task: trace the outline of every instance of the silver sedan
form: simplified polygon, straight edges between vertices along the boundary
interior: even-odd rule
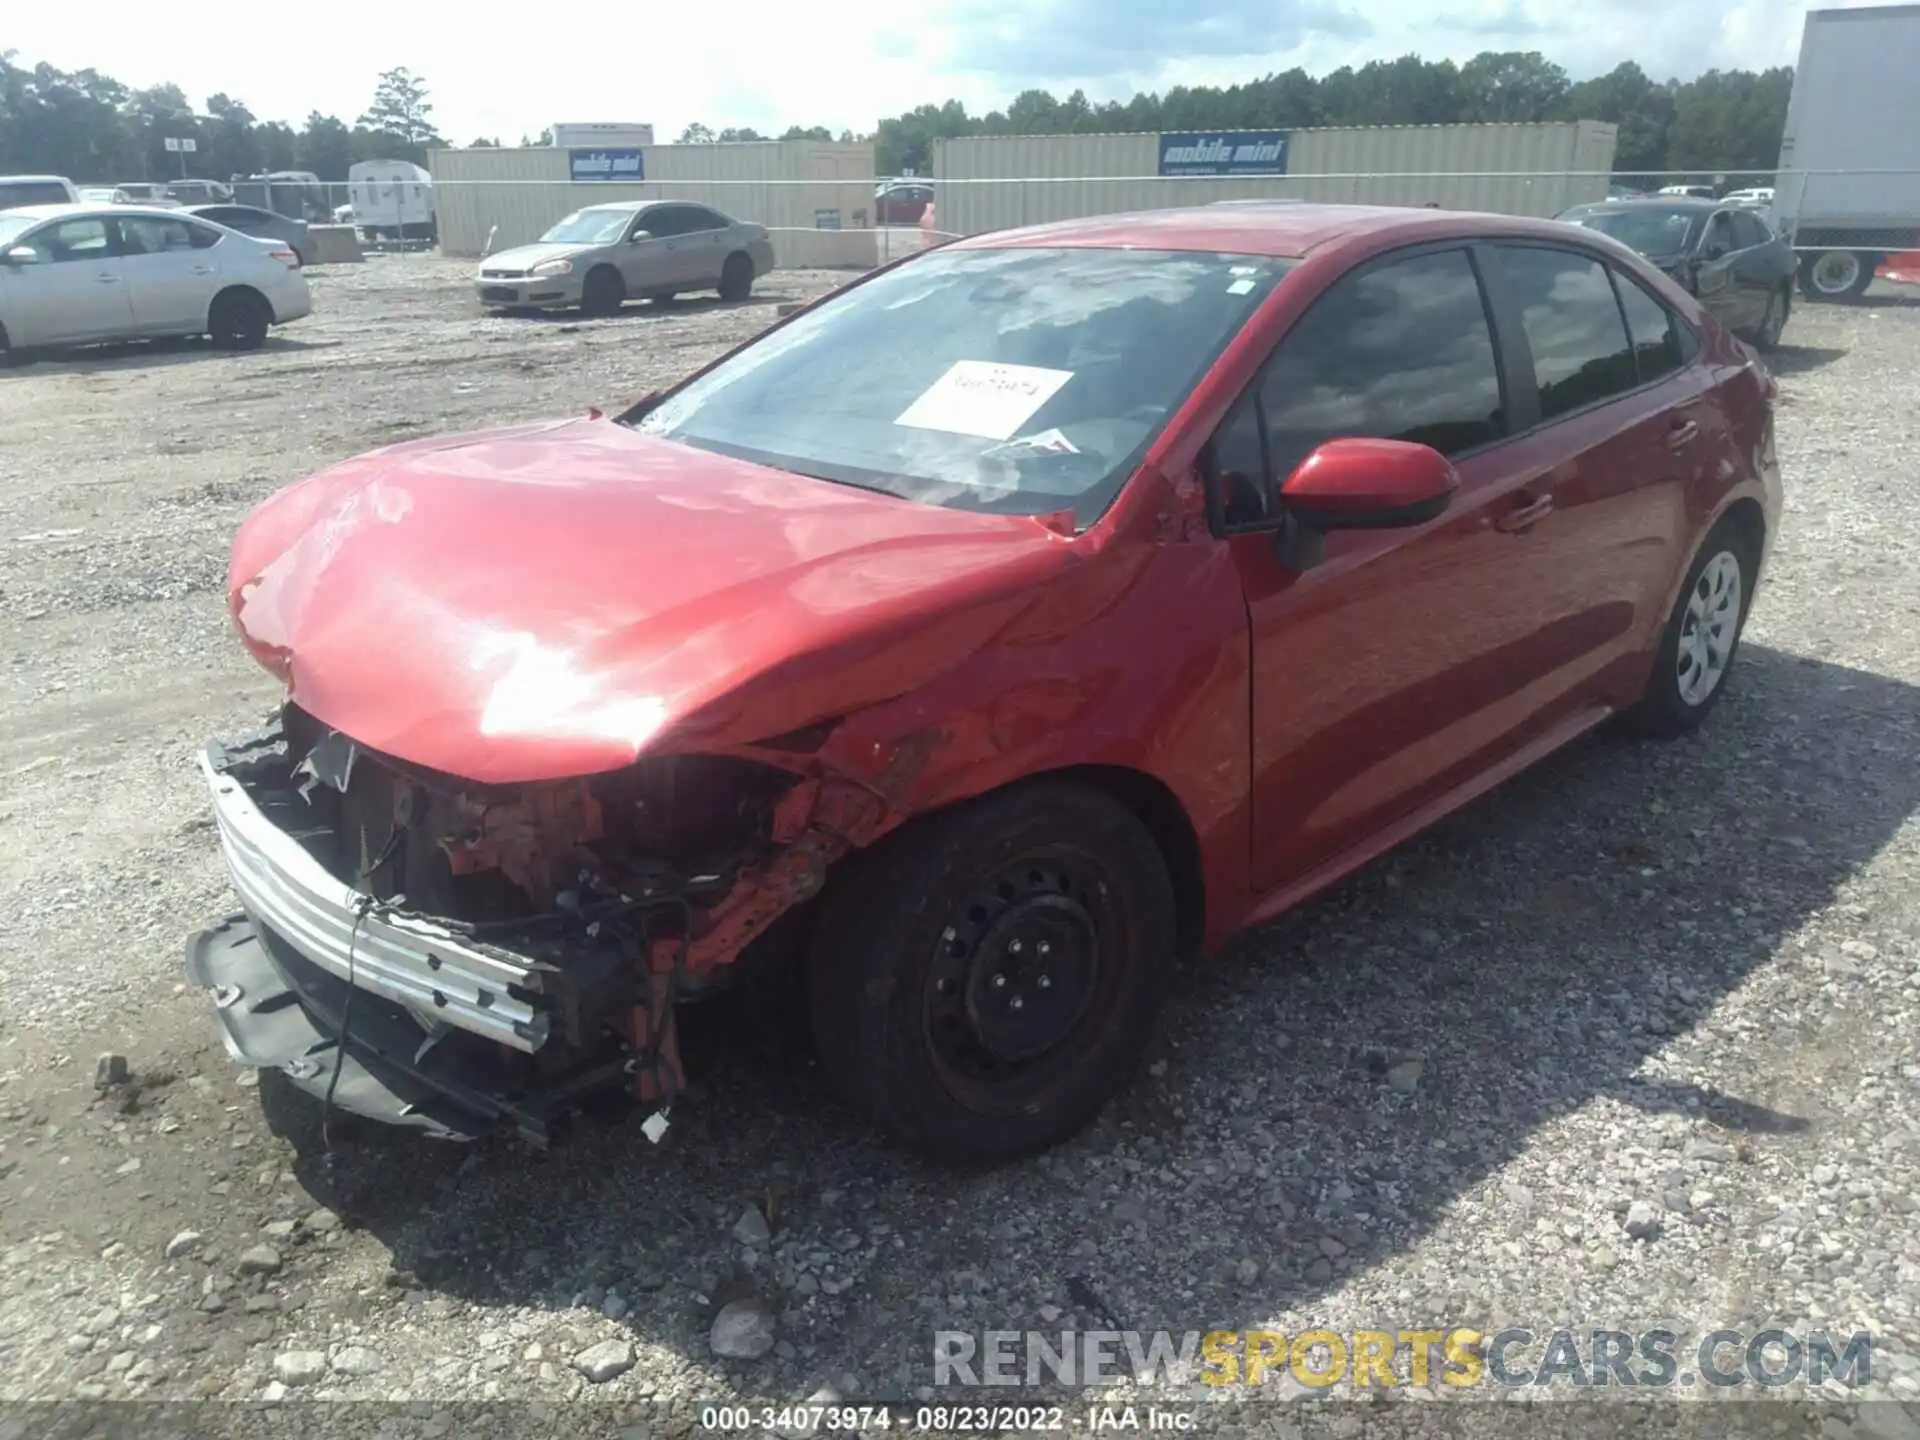
[[[775,267],[773,250],[766,227],[736,220],[708,206],[672,201],[613,203],[582,208],[556,223],[537,241],[483,259],[474,282],[481,304],[495,309],[580,307],[587,314],[610,314],[628,299],[666,296],[712,289],[731,302],[747,299],[755,280]]]

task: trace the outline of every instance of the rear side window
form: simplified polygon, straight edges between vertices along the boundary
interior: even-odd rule
[[[1647,384],[1679,371],[1691,356],[1690,334],[1678,318],[1637,283],[1616,271],[1614,277],[1635,357],[1639,381]]]
[[[1343,437],[1391,438],[1426,444],[1451,456],[1501,438],[1507,430],[1494,344],[1477,275],[1465,250],[1445,250],[1369,267],[1339,280],[1307,310],[1284,337],[1266,366],[1260,385],[1271,476],[1283,480],[1319,443]]]
[[[1736,249],[1747,249],[1767,244],[1770,236],[1763,222],[1750,213],[1738,212],[1730,216]]]
[[[688,228],[683,206],[662,206],[645,212],[639,218],[636,228],[644,230],[656,238],[666,238],[685,233]]]
[[[130,256],[164,253],[208,248],[219,240],[219,232],[184,220],[138,216],[121,218],[117,221],[121,234],[123,251]]]
[[[684,207],[683,214],[686,218],[684,233],[702,232],[727,228],[728,222],[715,212],[701,207]]]
[[[1524,334],[1530,350],[1543,420],[1549,420],[1637,388],[1640,379],[1621,310],[1606,267],[1596,259],[1571,252],[1540,247],[1500,246],[1497,250],[1510,293],[1521,315]]]

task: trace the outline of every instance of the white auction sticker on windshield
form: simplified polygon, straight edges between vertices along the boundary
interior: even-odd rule
[[[965,360],[956,362],[897,418],[895,424],[998,440],[1007,440],[1071,378],[1074,372],[1019,365]]]

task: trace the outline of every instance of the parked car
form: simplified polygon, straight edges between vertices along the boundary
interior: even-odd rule
[[[233,198],[231,188],[216,181],[194,178],[189,178],[170,182],[164,187],[167,197],[183,206],[188,206],[230,202]]]
[[[876,198],[877,223],[884,225],[916,225],[935,198],[932,186],[922,182],[908,181],[882,185]]]
[[[1574,207],[1557,218],[1607,235],[1646,256],[1715,313],[1720,322],[1762,350],[1777,346],[1791,311],[1797,262],[1790,246],[1752,209],[1722,202],[1659,198],[1641,201],[1599,202]]]
[[[590,206],[566,215],[533,244],[506,250],[481,261],[475,283],[482,305],[499,308],[548,308],[578,306],[587,314],[604,315],[616,311],[625,300],[715,289],[728,301],[746,300],[756,279],[774,268],[774,254],[766,228],[737,220],[711,207],[678,201],[634,202]]]
[[[125,197],[125,202],[160,208],[175,208],[179,203],[168,194],[169,187],[166,183],[140,182],[119,182],[114,188]]]
[[[259,735],[208,746],[200,763],[242,912],[195,937],[187,957],[235,1056],[344,1111],[458,1137],[504,1130],[544,1142],[583,1094],[628,1086],[649,1106],[679,1093],[675,1007],[748,977],[798,976],[824,1073],[892,1135],[946,1154],[1003,1158],[1047,1146],[1087,1123],[1139,1062],[1177,955],[1215,951],[1613,715],[1660,736],[1694,731],[1722,698],[1782,507],[1769,374],[1697,301],[1630,249],[1572,225],[1478,214],[1304,204],[1164,210],[970,237],[860,277],[624,412],[388,445],[270,497],[239,528],[227,571],[230,616],[253,657],[288,688],[278,719]]]
[[[116,187],[81,187],[77,192],[80,202],[91,204],[129,204],[134,202],[124,191]]]
[[[273,249],[252,238],[171,210],[132,206],[54,205],[23,208],[0,214],[0,349],[22,350],[138,338],[208,334],[230,349],[257,348],[271,326],[302,318],[310,312],[310,294],[290,249]]]
[[[1775,192],[1772,187],[1751,187],[1730,192],[1722,198],[1725,203],[1752,206],[1764,209],[1771,206],[1774,202]]]
[[[1656,193],[1660,197],[1712,199],[1716,197],[1713,186],[1700,184],[1674,184],[1660,187]]]
[[[315,250],[307,222],[254,207],[230,204],[196,205],[185,207],[187,213],[253,237],[281,242],[293,251],[300,266],[312,263]]]
[[[0,175],[0,212],[21,207],[80,202],[79,192],[67,178],[47,175]]]

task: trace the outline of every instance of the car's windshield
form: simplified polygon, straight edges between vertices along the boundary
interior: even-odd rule
[[[786,470],[957,508],[1040,515],[1072,508],[1082,528],[1104,511],[1147,445],[1293,261],[1235,255],[1095,249],[955,249],[932,252],[825,301],[739,352],[635,420],[640,431]]]
[[[1661,256],[1684,254],[1692,248],[1705,215],[1705,211],[1636,205],[1630,208],[1576,212],[1568,217],[1573,222],[1609,235],[1644,255]]]
[[[602,244],[617,240],[633,217],[634,211],[599,208],[591,208],[573,212],[558,222],[540,237],[543,243]]]

